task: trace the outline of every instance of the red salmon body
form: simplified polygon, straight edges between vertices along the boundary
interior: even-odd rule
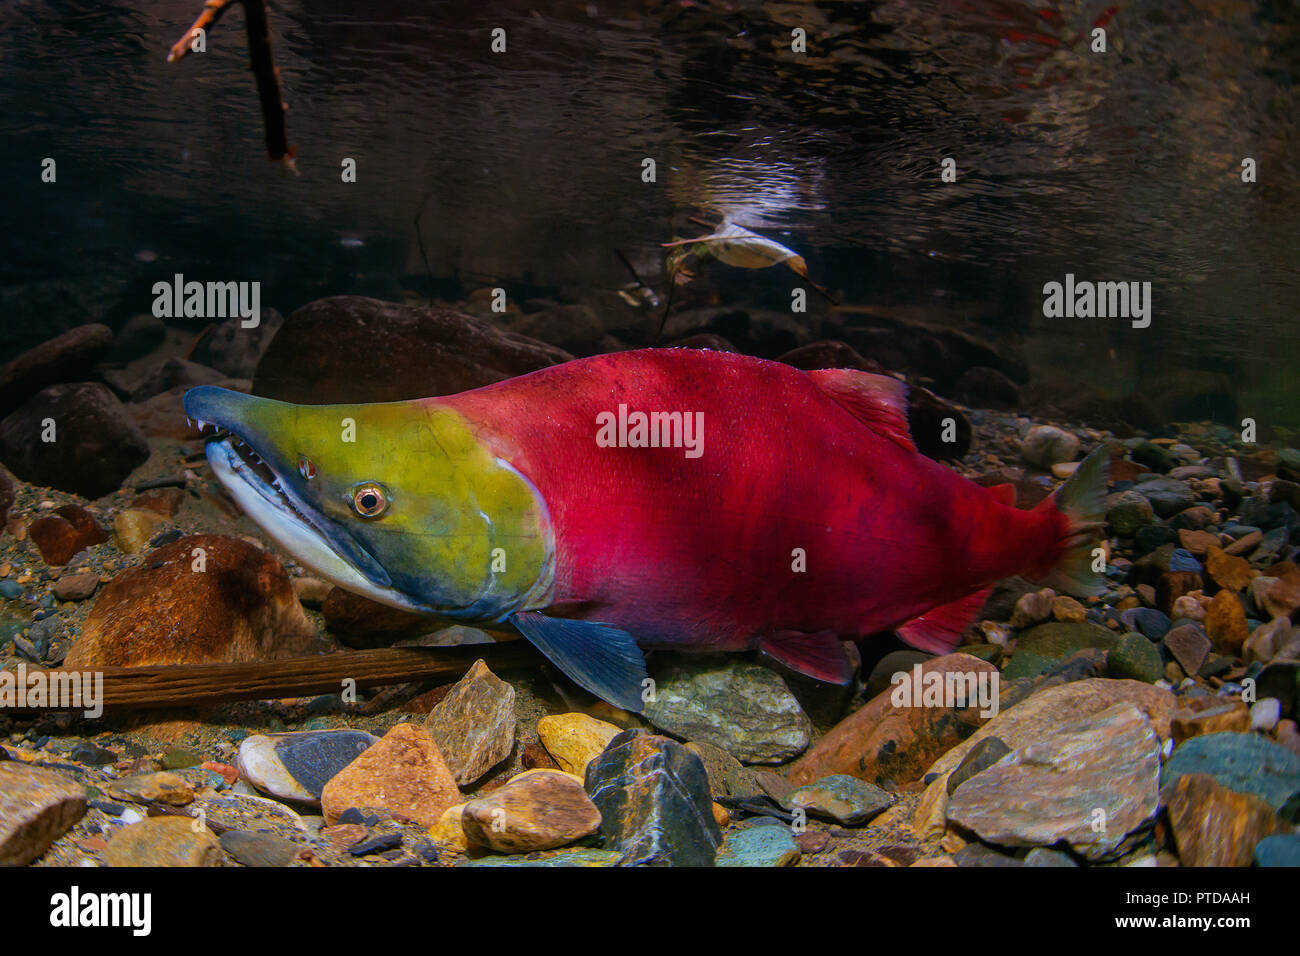
[[[977,485],[916,451],[908,435],[904,385],[890,378],[847,370],[808,371],[732,353],[663,348],[596,356],[439,400],[467,417],[494,452],[530,480],[546,503],[555,537],[556,571],[550,614],[613,624],[645,646],[670,645],[702,650],[735,650],[805,636],[852,638],[903,626],[899,634],[918,647],[939,652],[954,645],[964,623],[942,607],[972,615],[979,603],[953,606],[1009,574],[1044,578],[1078,549],[1080,535],[1091,527],[1105,482],[1089,475],[1085,507],[1073,510],[1058,495],[1031,511],[1017,510],[1004,493]],[[676,447],[629,447],[648,436],[634,428],[636,413],[680,413],[680,419],[660,415],[654,437]],[[1079,583],[1078,560],[1065,573]]]

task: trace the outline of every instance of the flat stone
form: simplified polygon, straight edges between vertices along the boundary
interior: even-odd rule
[[[836,774],[845,774],[888,788],[920,779],[930,763],[956,745],[985,721],[978,698],[967,700],[965,706],[941,706],[927,705],[924,699],[909,701],[902,692],[915,686],[918,671],[900,672],[897,683],[839,722],[787,770],[786,777],[797,786]],[[923,689],[929,681],[943,680],[967,688],[969,679],[992,681],[998,670],[989,663],[966,654],[956,653],[933,659],[920,666],[919,677]]]
[[[127,777],[108,785],[108,792],[116,798],[138,803],[158,803],[174,806],[186,806],[194,800],[194,791],[189,782],[179,775],[168,771],[163,771]]]
[[[1147,827],[1157,813],[1160,741],[1146,715],[1131,703],[1121,702],[1088,719],[1069,725],[1055,734],[1017,750],[955,790],[948,801],[947,818],[976,833],[984,841],[1005,846],[1049,846],[1063,840],[1076,852],[1095,862],[1117,858],[1126,849],[1129,835]],[[1104,812],[1105,827],[1095,827],[1098,811]]]
[[[561,771],[533,770],[516,777],[499,789],[466,804],[461,817],[462,830],[469,841],[504,853],[523,853],[558,848],[596,832],[601,826],[601,813],[587,795],[582,784],[571,775]]]
[[[1274,834],[1263,839],[1256,845],[1253,856],[1254,865],[1262,867],[1300,867],[1300,834]]]
[[[859,826],[892,806],[894,799],[891,794],[869,783],[847,775],[833,775],[798,788],[791,792],[785,805],[788,809],[802,808],[810,815],[832,820],[846,826]]]
[[[1019,635],[1015,652],[1001,673],[1005,681],[1042,673],[1041,661],[1054,662],[1063,660],[1082,649],[1093,648],[1109,651],[1119,643],[1119,637],[1106,629],[1091,623],[1074,623],[1053,622],[1038,625]]]
[[[1174,628],[1165,637],[1163,641],[1165,647],[1186,674],[1193,675],[1197,674],[1208,658],[1213,645],[1200,626],[1189,624]]]
[[[1233,556],[1217,546],[1212,545],[1206,549],[1206,576],[1222,589],[1237,592],[1246,588],[1257,573],[1244,558]]]
[[[995,764],[1012,751],[999,737],[985,737],[969,751],[955,770],[947,777],[947,791],[949,795],[963,783]]]
[[[361,731],[342,729],[250,736],[241,743],[237,760],[240,776],[259,789],[282,799],[292,800],[315,805],[319,803],[324,785],[377,741],[373,735]]]
[[[760,826],[747,827],[727,834],[717,854],[715,865],[721,867],[777,867],[792,866],[798,863],[801,853],[789,828],[785,826]]]
[[[1162,787],[1171,786],[1183,774],[1208,774],[1229,790],[1258,796],[1277,812],[1300,790],[1300,756],[1280,745],[1251,733],[1216,733],[1190,738],[1179,745],[1165,764],[1162,773]]]
[[[283,867],[291,865],[297,858],[303,847],[289,840],[269,834],[237,830],[228,830],[219,837],[220,847],[238,862],[246,866],[255,867]]]
[[[458,784],[465,785],[478,779],[508,756],[513,749],[516,729],[515,692],[513,686],[494,675],[484,662],[480,659],[434,708],[423,724],[437,744]]]
[[[601,829],[608,847],[619,849],[623,864],[712,866],[722,837],[713,815],[708,778],[700,758],[673,740],[635,729],[621,732],[600,755],[586,767],[586,790],[602,816]]]
[[[82,786],[54,771],[15,761],[0,761],[0,866],[25,866],[43,855],[52,843],[73,827],[86,812],[87,804],[86,792]]]
[[[203,867],[220,865],[222,854],[219,841],[207,827],[195,828],[193,820],[187,817],[160,816],[146,818],[140,822],[122,827],[113,833],[104,852],[104,862],[110,867]]]
[[[1176,745],[1192,737],[1225,732],[1244,733],[1250,729],[1250,715],[1248,707],[1242,702],[1238,700],[1201,710],[1195,711],[1185,709],[1175,712],[1171,720],[1172,737]]]
[[[576,867],[609,867],[617,865],[620,859],[619,852],[593,848],[581,848],[559,850],[545,854],[522,856],[487,856],[475,859],[468,859],[459,865],[474,867],[534,867],[553,868]]]
[[[98,574],[88,573],[69,574],[65,573],[54,583],[53,592],[56,598],[61,601],[78,602],[83,601],[93,596],[100,583]]]
[[[1250,866],[1258,843],[1281,828],[1272,807],[1256,796],[1235,792],[1223,786],[1207,774],[1189,773],[1180,776],[1161,791],[1167,808],[1170,827],[1182,866]]]
[[[613,738],[621,732],[617,726],[583,713],[576,713],[542,716],[537,725],[538,737],[546,751],[562,770],[583,777],[589,762],[601,753]]]
[[[394,726],[379,740],[325,783],[320,796],[322,812],[328,825],[333,825],[348,808],[381,808],[415,821],[426,827],[436,825],[444,810],[461,802],[461,796],[455,780],[432,736],[419,725],[401,723]]]
[[[948,775],[960,765],[968,753],[988,737],[996,737],[1015,750],[1053,735],[1071,724],[1095,715],[1120,702],[1131,702],[1149,717],[1156,734],[1162,741],[1170,737],[1170,720],[1178,699],[1167,690],[1140,681],[1099,678],[1087,678],[1042,689],[1004,710],[965,740],[952,747],[931,765],[925,775],[931,781],[917,805],[912,827],[921,838],[942,836],[948,799],[947,786]]]
[[[654,671],[655,697],[646,705],[642,716],[654,726],[685,739],[712,743],[746,763],[783,763],[805,751],[811,739],[811,722],[778,673],[758,664],[729,659],[693,657],[683,657]]]

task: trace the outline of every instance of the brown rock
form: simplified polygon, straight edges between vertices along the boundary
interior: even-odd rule
[[[1059,595],[1052,600],[1052,616],[1057,622],[1081,623],[1086,621],[1086,610],[1080,602],[1068,595]]]
[[[1263,533],[1257,530],[1248,533],[1235,541],[1225,549],[1225,553],[1231,556],[1245,556],[1255,549],[1263,539]]]
[[[1162,642],[1185,673],[1196,674],[1204,664],[1212,648],[1211,642],[1201,629],[1192,625],[1181,625],[1168,632]]]
[[[1201,576],[1193,572],[1167,572],[1160,575],[1156,587],[1156,607],[1167,615],[1172,615],[1173,604],[1180,597],[1203,587],[1203,582]]]
[[[148,443],[120,401],[103,384],[84,382],[52,386],[38,393],[0,421],[0,457],[16,476],[30,483],[55,488],[93,499],[115,492],[132,471],[146,461],[150,452]],[[43,441],[50,420],[54,426],[53,441]]]
[[[334,586],[326,596],[321,606],[326,628],[347,646],[363,649],[391,645],[397,641],[429,634],[442,626],[432,618],[390,607]]]
[[[478,660],[445,697],[435,705],[423,725],[436,742],[458,784],[465,785],[477,780],[508,756],[514,747],[516,724],[514,688],[491,672],[484,661]]]
[[[74,328],[29,350],[0,366],[0,417],[11,411],[28,398],[50,385],[85,380],[97,361],[107,353],[113,342],[113,331],[103,324],[86,324]]]
[[[93,595],[99,584],[99,578],[97,574],[91,573],[69,574],[64,573],[54,584],[53,593],[58,600],[64,601],[77,602],[85,600]]]
[[[288,317],[262,356],[254,376],[253,394],[297,403],[370,402],[397,401],[457,393],[570,360],[571,354],[474,317],[446,309],[419,308],[356,296],[338,296],[308,303]],[[358,354],[385,355],[384,363],[357,363]]]
[[[4,528],[8,520],[8,513],[16,499],[15,481],[12,475],[0,464],[0,529]]]
[[[118,513],[114,520],[114,542],[117,548],[125,554],[132,555],[140,553],[146,549],[151,539],[163,523],[163,518],[154,511],[128,508]]]
[[[520,762],[523,769],[560,769],[558,764],[554,761],[544,747],[538,742],[531,742],[521,751]]]
[[[849,368],[879,374],[886,371],[877,361],[865,358],[848,344],[837,340],[822,340],[798,347],[780,356],[775,360],[806,371],[835,368]]]
[[[847,774],[886,788],[920,779],[927,765],[961,741],[987,718],[981,717],[979,704],[973,700],[967,707],[917,706],[894,706],[893,697],[904,689],[911,689],[913,674],[908,673],[906,683],[885,690],[838,724],[788,769],[788,779],[798,786],[835,774]],[[986,675],[986,680],[997,674],[995,666],[959,652],[930,660],[919,667],[922,681],[929,675]]]
[[[132,509],[151,511],[163,517],[172,517],[176,515],[185,497],[184,489],[177,487],[162,487],[145,492],[135,497],[129,505]]]
[[[203,867],[220,865],[222,853],[218,839],[207,827],[195,827],[195,821],[187,817],[160,816],[147,818],[139,823],[121,827],[112,836],[104,853],[104,861],[111,867]]]
[[[1292,615],[1300,605],[1300,571],[1290,571],[1276,579],[1268,588],[1264,595],[1263,606],[1272,618]]]
[[[1212,598],[1204,623],[1206,632],[1214,648],[1222,653],[1235,656],[1239,654],[1249,634],[1244,609],[1236,594],[1227,590],[1221,590]]]
[[[1221,588],[1234,592],[1240,591],[1247,587],[1256,573],[1244,558],[1232,556],[1217,546],[1211,546],[1206,553],[1206,576]]]
[[[1051,588],[1045,588],[1038,591],[1024,594],[1017,599],[1010,620],[1011,627],[1018,630],[1046,621],[1052,612],[1055,593]]]
[[[119,574],[102,589],[65,663],[70,667],[232,662],[247,662],[299,655],[314,645],[315,632],[293,593],[287,574],[272,555],[238,538],[195,534],[152,552],[148,563]]]
[[[334,826],[323,828],[320,833],[331,845],[342,849],[346,849],[360,842],[370,834],[367,827],[361,824],[339,824]]]
[[[523,853],[559,847],[598,831],[602,816],[586,793],[581,782],[571,775],[558,771],[535,770],[521,775],[487,796],[470,802],[465,806],[461,820],[465,835],[472,842],[504,853]]]
[[[25,866],[45,853],[51,844],[74,826],[85,813],[87,804],[85,791],[80,785],[56,772],[15,761],[2,761],[0,765],[0,866]]]
[[[1189,530],[1184,528],[1178,531],[1179,542],[1181,547],[1197,556],[1205,556],[1211,547],[1219,551],[1219,537],[1213,533],[1201,530]]]
[[[410,723],[402,723],[397,725],[326,783],[321,796],[322,811],[328,825],[336,824],[340,815],[349,808],[383,808],[429,827],[436,824],[444,811],[462,800],[455,780],[432,736],[422,728]]]
[[[1124,851],[1128,836],[1145,827],[1157,814],[1161,743],[1146,713],[1124,700],[1091,717],[1067,725],[1054,734],[1017,749],[992,766],[959,785],[949,798],[946,816],[986,842],[1004,846],[1049,846],[1063,840],[1087,859],[1098,861],[1113,859]],[[1104,812],[1105,827],[1096,827],[1097,811]]]
[[[1116,703],[1130,702],[1147,715],[1156,734],[1163,740],[1170,736],[1170,720],[1178,699],[1168,691],[1140,681],[1091,678],[1050,687],[1035,693],[994,717],[968,738],[941,756],[929,767],[926,776],[933,776],[917,807],[912,826],[922,839],[942,836],[948,797],[946,790],[948,775],[958,767],[972,748],[988,737],[997,737],[1014,750],[1049,736],[1072,723],[1099,713]]]
[[[109,793],[116,798],[139,803],[159,803],[175,806],[185,806],[193,801],[195,794],[190,784],[181,775],[167,771],[161,771],[124,778],[109,785]]]
[[[1161,792],[1180,862],[1185,866],[1250,866],[1255,846],[1265,837],[1282,829],[1272,808],[1258,797],[1229,790],[1207,774],[1188,773],[1181,775]]]
[[[1171,730],[1175,745],[1191,737],[1222,732],[1235,732],[1244,733],[1250,731],[1250,716],[1248,707],[1241,701],[1234,701],[1229,703],[1197,711],[1182,709],[1176,712],[1171,719]]]
[[[43,559],[48,565],[59,566],[66,564],[79,552],[86,548],[108,540],[108,536],[90,512],[77,505],[65,505],[56,509],[52,514],[43,516],[32,521],[29,527],[29,535],[40,551]]]

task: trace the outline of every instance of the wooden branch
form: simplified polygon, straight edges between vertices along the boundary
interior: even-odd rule
[[[135,667],[27,669],[28,686],[37,673],[49,678],[59,673],[103,673],[102,705],[107,710],[147,710],[208,705],[240,700],[262,700],[342,692],[344,679],[353,680],[357,689],[439,678],[458,679],[480,658],[494,669],[537,665],[545,660],[526,640],[426,648],[419,647],[360,650],[267,662]],[[38,708],[5,708],[7,714],[87,710],[87,706],[49,706]]]
[[[206,30],[215,25],[225,10],[239,2],[244,7],[251,68],[255,77],[264,123],[268,156],[296,173],[294,150],[287,143],[287,129],[284,116],[287,107],[282,98],[278,70],[274,65],[265,0],[205,0],[204,9],[190,29],[171,47],[166,62],[177,62],[191,51],[193,40],[198,30]]]

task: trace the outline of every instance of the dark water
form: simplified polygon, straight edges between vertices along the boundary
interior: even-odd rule
[[[595,2],[284,0],[270,11],[299,176],[268,163],[238,8],[209,35],[209,51],[169,66],[164,55],[201,8],[196,0],[121,2],[9,2],[0,7],[0,167],[6,187],[0,342],[6,352],[96,317],[116,324],[151,305],[150,285],[179,271],[189,278],[262,281],[262,302],[287,312],[316,296],[357,291],[397,299],[403,288],[454,294],[493,284],[573,298],[628,281],[615,247],[663,292],[661,241],[698,232],[685,218],[726,214],[803,252],[815,277],[845,300],[1021,336],[1035,379],[1065,376],[1119,394],[1172,370],[1207,369],[1231,376],[1241,414],[1300,425],[1300,393],[1295,384],[1300,221],[1297,211],[1300,9],[1295,2],[1067,3],[1053,6],[955,0],[879,3]],[[1064,276],[1152,282],[1153,321],[1145,330],[1116,319],[1044,319],[1041,286]],[[772,270],[726,277],[728,302],[774,309],[788,302],[790,280]],[[1108,53],[1090,53],[1087,35],[1099,17],[1108,23]],[[58,183],[40,183],[40,160],[57,159]],[[790,30],[807,30],[808,55],[790,52]],[[358,183],[340,183],[342,158],[358,160]],[[959,181],[940,183],[939,161],[954,157]],[[490,30],[507,29],[507,53],[490,53]],[[1259,182],[1242,184],[1240,162],[1256,159]],[[658,182],[641,182],[642,158],[656,158]],[[432,290],[412,222],[420,212]]]

